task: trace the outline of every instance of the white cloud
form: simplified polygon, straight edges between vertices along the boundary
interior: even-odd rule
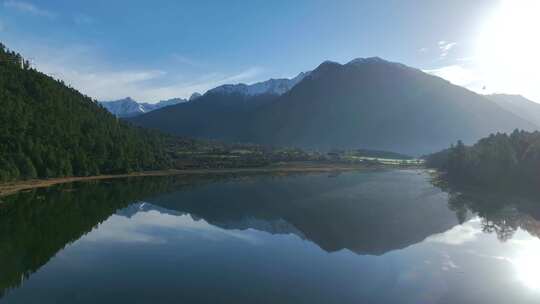
[[[429,51],[429,49],[424,47],[422,49],[421,47],[418,51],[422,53],[425,53]]]
[[[455,42],[448,42],[443,40],[438,42],[439,50],[441,51],[440,56],[442,58],[446,58],[451,50],[458,44]]]
[[[256,67],[252,67],[233,75],[227,76],[217,81],[220,83],[232,83],[243,82],[247,80],[252,80],[262,72],[262,68]]]
[[[16,50],[20,51],[25,58],[29,59],[33,67],[57,79],[62,80],[68,85],[95,99],[102,100],[111,100],[123,98],[129,96],[140,101],[150,102],[179,97],[187,98],[194,92],[203,93],[209,89],[223,84],[240,82],[251,83],[257,80],[263,70],[258,67],[249,67],[237,72],[227,73],[211,71],[200,74],[194,74],[186,75],[168,67],[159,68],[140,66],[134,67],[118,66],[101,56],[99,48],[82,45],[65,46],[61,49],[44,43],[25,42],[15,43],[5,42]]]
[[[177,82],[170,85],[160,85],[141,90],[138,94],[140,100],[147,100],[154,101],[178,97],[189,97],[192,93],[197,92],[203,93],[208,90],[217,86],[225,84],[232,84],[242,82],[250,83],[254,81],[258,75],[262,72],[262,69],[257,67],[252,67],[231,75],[227,75],[220,73],[212,73],[204,74],[189,82]]]
[[[444,45],[440,47],[442,51],[447,52],[453,48],[457,43],[453,42],[455,43],[449,43]]]
[[[5,8],[15,9],[22,12],[44,17],[53,18],[55,17],[55,14],[47,10],[39,8],[33,4],[26,2],[15,0],[6,0],[3,4]]]
[[[67,84],[79,90],[87,95],[100,100],[107,99],[117,99],[129,96],[138,98],[140,88],[144,87],[144,82],[159,78],[165,76],[166,72],[159,70],[147,70],[143,69],[125,70],[114,70],[102,67],[90,70],[80,70],[72,65],[70,66],[53,63],[44,63],[46,64],[36,63],[37,68],[52,76],[57,79],[63,80]]]

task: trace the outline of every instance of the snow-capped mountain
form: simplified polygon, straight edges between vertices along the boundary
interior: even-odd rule
[[[242,84],[228,84],[217,87],[206,92],[206,94],[239,94],[243,95],[252,96],[266,94],[277,95],[281,95],[289,91],[309,74],[309,72],[302,72],[295,77],[290,79],[286,78],[278,79],[272,79],[265,81],[249,85],[241,83]]]
[[[344,64],[328,61],[322,63],[307,76],[303,74],[292,80],[270,81],[249,85],[233,85],[219,87],[207,93],[195,101],[169,107],[134,118],[131,122],[142,127],[157,129],[180,136],[212,139],[233,142],[245,142],[278,146],[291,146],[313,149],[327,150],[335,148],[352,149],[360,147],[375,150],[388,150],[411,155],[419,155],[446,148],[449,142],[455,142],[460,139],[467,143],[472,143],[488,134],[496,132],[511,132],[516,128],[527,130],[538,129],[537,125],[516,115],[482,96],[415,68],[373,57],[353,60]],[[232,92],[233,94],[212,94],[212,92]],[[263,92],[276,93],[251,96]],[[301,82],[294,84],[303,77]]]
[[[246,96],[253,96],[269,94],[278,96],[287,92],[307,76],[311,72],[302,72],[295,77],[290,79],[286,78],[278,79],[270,79],[266,81],[255,83],[250,85],[244,84],[226,84],[209,90],[204,94],[240,94]],[[189,99],[175,98],[161,101],[155,104],[143,102],[138,102],[129,97],[123,99],[112,101],[100,101],[100,104],[113,114],[121,118],[129,118],[137,116],[165,107],[189,101],[194,101],[202,96],[200,93],[196,92],[191,95]]]
[[[132,204],[129,206],[116,211],[116,215],[131,218],[138,213],[145,212],[157,212],[164,215],[179,216],[188,215],[195,221],[205,221],[212,225],[225,229],[232,230],[232,229],[241,230],[253,229],[270,233],[271,234],[294,234],[298,236],[302,239],[306,239],[305,235],[293,225],[281,218],[275,219],[262,219],[252,216],[220,221],[204,217],[204,216],[182,211],[169,209],[150,203],[141,201]]]
[[[185,214],[181,212],[173,210],[166,209],[147,202],[139,201],[119,210],[117,210],[116,215],[131,218],[136,214],[140,212],[147,212],[154,211],[158,212],[162,214],[166,214],[176,216],[181,216]]]
[[[175,98],[167,100],[160,101],[154,104],[150,103],[142,102],[138,102],[134,100],[130,97],[126,97],[126,98],[118,100],[112,101],[101,101],[100,104],[110,112],[115,115],[122,118],[129,117],[133,117],[165,107],[188,101],[185,99],[179,98]]]
[[[129,117],[144,113],[145,113],[143,106],[138,103],[128,96],[127,98],[122,99],[114,101],[100,101],[100,104],[106,109],[113,114],[119,117]]]

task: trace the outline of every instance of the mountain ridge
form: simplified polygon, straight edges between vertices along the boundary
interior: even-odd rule
[[[272,78],[266,81],[263,81],[248,85],[243,83],[235,84],[226,84],[209,90],[204,94],[235,94],[235,93],[249,96],[253,96],[266,94],[273,95],[282,95],[291,89],[308,75],[311,72],[302,72],[292,78]]]
[[[539,104],[520,95],[510,94],[492,94],[487,96],[485,97],[491,100],[501,107],[510,112],[537,125],[540,125],[540,104]]]
[[[146,113],[169,106],[188,101],[187,99],[177,98],[173,98],[166,100],[162,100],[157,103],[140,102],[136,101],[130,97],[125,98],[111,101],[98,101],[103,107],[116,116],[122,118],[132,117]]]
[[[292,146],[320,150],[358,148],[387,150],[413,155],[419,155],[439,150],[458,140],[470,143],[492,132],[509,132],[516,128],[528,130],[538,129],[538,126],[504,109],[487,98],[440,78],[403,64],[387,61],[378,57],[354,59],[345,64],[329,61],[325,61],[306,75],[289,90],[280,95],[263,95],[251,96],[238,92],[223,94],[211,90],[196,102],[205,101],[205,107],[197,106],[190,102],[155,111],[129,120],[138,125],[158,129],[183,136],[191,136],[237,142],[248,142],[279,146]]]

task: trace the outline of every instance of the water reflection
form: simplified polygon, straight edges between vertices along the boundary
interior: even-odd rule
[[[510,194],[474,191],[459,191],[451,189],[446,189],[449,193],[449,200],[448,204],[450,209],[455,211],[460,222],[465,222],[465,215],[469,212],[478,215],[481,219],[483,232],[488,233],[495,233],[500,241],[505,241],[510,240],[518,229],[525,230],[535,237],[540,237],[540,208],[539,199],[532,197],[516,196]]]
[[[124,208],[134,201],[175,188],[188,186],[192,183],[174,179],[150,179],[142,178],[108,182],[92,182],[62,185],[19,193],[8,197],[1,198],[0,203],[0,297],[9,289],[18,286],[27,278],[45,264],[59,251],[93,229],[112,215],[120,208]]]
[[[269,302],[312,303],[332,302],[409,303],[508,303],[534,303],[539,300],[540,246],[540,210],[535,200],[485,193],[440,189],[430,184],[428,176],[420,171],[383,171],[363,173],[349,173],[330,178],[324,174],[285,176],[154,178],[68,185],[28,192],[5,198],[0,207],[0,293],[8,303],[89,303],[93,301],[117,303],[118,299],[109,295],[122,295],[123,301],[150,302],[158,298],[170,303],[181,300],[203,302],[258,302],[265,296]],[[517,286],[524,286],[536,294],[527,294]]]
[[[511,261],[514,265],[518,274],[519,279],[528,287],[535,290],[540,290],[540,242],[532,242],[523,242],[519,244],[520,248],[519,252],[515,258],[511,259]]]
[[[527,287],[534,290],[540,290],[540,240],[540,208],[539,199],[534,196],[514,195],[506,193],[469,190],[467,191],[445,188],[449,193],[449,208],[455,211],[462,223],[462,215],[470,212],[478,216],[482,232],[496,235],[500,242],[511,242],[516,249],[513,254],[497,257],[511,263],[515,269],[519,280]],[[525,231],[535,238],[532,239],[515,238],[515,234],[520,231]]]
[[[203,219],[213,225],[226,229],[255,229],[275,234],[297,234],[300,238],[310,240],[327,252],[331,252],[348,249],[359,254],[381,255],[390,251],[404,248],[421,241],[432,234],[445,231],[458,224],[455,214],[439,202],[447,200],[447,194],[426,184],[426,176],[404,172],[388,172],[373,174],[344,174],[337,178],[329,178],[324,175],[314,175],[284,179],[264,177],[248,181],[210,184],[190,191],[180,191],[152,198],[147,202],[166,209],[189,214],[195,219]]]

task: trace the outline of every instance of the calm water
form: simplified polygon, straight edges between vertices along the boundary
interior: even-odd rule
[[[506,303],[540,303],[540,205],[533,200],[497,195],[449,192],[433,186],[428,175],[421,171],[375,171],[331,176],[324,174],[284,176],[219,177],[190,179],[179,177],[137,179],[66,185],[24,193],[4,198],[0,208],[0,303]]]

